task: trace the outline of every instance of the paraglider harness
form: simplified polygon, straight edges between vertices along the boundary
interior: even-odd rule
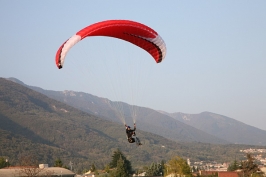
[[[137,145],[143,145],[139,142],[141,141],[136,137],[135,129],[136,131],[136,125],[134,122],[134,129],[131,129],[129,125],[128,127],[125,123],[127,138],[129,143],[134,143],[135,141]],[[131,136],[135,136],[135,138],[134,138]]]

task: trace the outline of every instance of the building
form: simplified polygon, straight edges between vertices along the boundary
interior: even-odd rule
[[[241,176],[241,172],[237,172],[221,171],[200,171],[199,175],[200,174],[201,175],[208,176],[217,175],[219,177],[237,177]]]
[[[0,169],[0,177],[25,177],[30,175],[26,175],[30,173],[32,174],[36,174],[36,176],[40,176],[59,177],[75,177],[76,174],[73,172],[67,169],[59,167],[48,167],[48,165],[46,164],[40,164],[39,167],[28,166],[24,166],[8,167]]]
[[[238,176],[242,175],[237,172],[232,172],[224,171],[220,171],[222,172],[218,172],[218,177],[240,177]]]

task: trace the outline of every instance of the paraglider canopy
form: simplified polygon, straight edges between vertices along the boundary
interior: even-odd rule
[[[137,22],[126,20],[108,20],[106,21],[99,22],[86,27],[78,32],[61,45],[56,54],[55,60],[58,68],[61,69],[63,66],[65,58],[67,53],[70,49],[72,47],[81,40],[87,37],[94,36],[101,36],[112,37],[124,40],[129,42],[143,49],[149,53],[154,59],[158,64],[165,58],[166,52],[166,46],[163,40],[157,32],[151,28],[143,24]]]

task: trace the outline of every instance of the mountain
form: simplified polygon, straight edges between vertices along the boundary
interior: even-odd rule
[[[137,123],[139,129],[146,131],[177,141],[195,141],[211,143],[218,143],[222,144],[227,143],[243,144],[258,145],[266,145],[266,131],[240,122],[228,117],[209,112],[205,112],[198,114],[170,113],[162,111],[157,111],[147,108],[135,107],[138,112]],[[68,91],[55,91],[45,90],[38,87],[29,86],[14,78],[8,78],[11,80],[21,84],[59,101],[63,102],[85,112],[90,113],[115,122],[120,122],[119,117],[119,111],[116,105],[119,104],[125,109],[123,111],[126,115],[126,122],[132,122],[130,111],[131,106],[125,103],[121,103],[113,102],[107,99],[94,96],[90,94],[80,92]]]
[[[266,131],[257,128],[252,126],[250,126],[241,122],[228,117],[208,112],[205,112],[198,114],[170,113],[165,113],[167,112],[160,111],[160,112],[172,117],[177,120],[213,135],[220,138],[236,144],[245,144],[262,145],[266,145]]]
[[[136,121],[137,119],[137,128],[141,130],[156,134],[175,141],[200,142],[216,144],[229,144],[230,142],[214,136],[203,131],[195,128],[177,120],[167,115],[159,113],[152,109],[134,106],[121,102],[113,102],[105,98],[97,97],[87,93],[70,91],[57,91],[45,90],[38,87],[33,86],[29,86],[18,80],[14,78],[8,78],[11,80],[32,89],[49,97],[59,101],[67,104],[80,110],[106,119],[115,122],[121,123],[120,116],[122,111],[125,115],[126,122],[132,122],[132,108],[137,112]]]

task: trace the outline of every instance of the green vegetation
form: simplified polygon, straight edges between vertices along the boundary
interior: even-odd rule
[[[114,152],[112,157],[112,161],[109,163],[109,167],[112,168],[116,168],[120,170],[120,171],[124,171],[127,174],[132,174],[133,172],[131,164],[132,163],[128,160],[127,160],[123,153],[118,149],[115,151]]]
[[[7,159],[3,158],[5,157],[0,157],[0,168],[4,168],[10,166],[10,164]]]
[[[132,175],[131,166],[128,166],[128,162],[130,162],[125,159],[123,159],[122,155],[121,155],[118,160],[117,163],[117,164],[114,170],[112,171],[111,176],[115,177],[118,176],[123,177],[127,177],[131,175]]]
[[[176,176],[180,175],[183,176],[183,175],[187,177],[193,176],[192,175],[191,170],[189,166],[186,161],[182,158],[178,156],[174,157],[168,161],[165,165],[165,174],[166,176],[172,174],[174,174]]]
[[[164,176],[164,174],[165,164],[163,160],[161,163],[154,163],[154,162],[147,168],[146,172],[146,176]]]
[[[238,161],[236,160],[234,160],[233,163],[231,163],[227,169],[227,171],[234,171],[239,169],[240,167],[240,165]]]
[[[228,171],[232,171],[241,170],[241,173],[243,177],[257,176],[255,177],[263,176],[263,173],[258,166],[258,164],[256,164],[254,159],[250,153],[246,154],[246,159],[241,161],[234,160],[229,166],[228,169]]]
[[[63,167],[63,163],[61,159],[59,158],[55,160],[54,166],[57,167]]]

